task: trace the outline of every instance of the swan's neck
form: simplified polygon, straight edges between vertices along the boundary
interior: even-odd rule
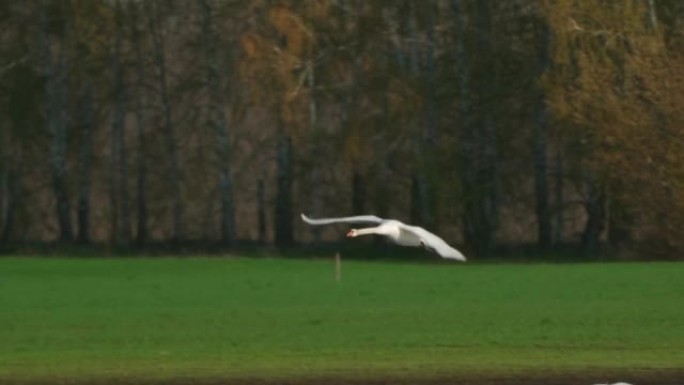
[[[372,227],[368,228],[358,229],[356,231],[356,236],[366,235],[375,234],[381,234],[381,231],[379,231],[379,227]]]

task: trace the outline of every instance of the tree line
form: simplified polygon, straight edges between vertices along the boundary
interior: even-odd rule
[[[488,256],[509,245],[531,245],[542,251],[575,244],[591,254],[607,247],[629,254],[677,258],[684,249],[684,113],[684,5],[678,0],[412,0],[367,2],[359,0],[42,0],[33,2],[7,1],[0,3],[0,240],[5,245],[28,242],[103,243],[130,248],[155,243],[212,242],[229,248],[246,241],[283,246],[336,239],[337,233],[307,228],[298,221],[298,212],[322,217],[368,213],[401,219],[431,229],[475,255]]]

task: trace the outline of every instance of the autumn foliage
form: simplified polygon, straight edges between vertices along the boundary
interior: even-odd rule
[[[130,248],[169,242],[232,247],[245,243],[275,243],[281,245],[339,240],[337,228],[315,232],[296,221],[299,211],[321,216],[369,213],[402,219],[430,228],[473,255],[488,256],[530,244],[545,252],[569,247],[594,255],[681,258],[684,247],[684,59],[682,47],[684,10],[679,1],[514,0],[508,1],[446,0],[385,2],[300,0],[230,2],[221,0],[79,1],[4,2],[0,8],[0,241],[7,246],[56,241],[110,244]]]
[[[668,45],[667,27],[652,19],[646,2],[627,1],[601,4],[591,1],[549,1],[546,5],[551,24],[555,26],[554,67],[545,77],[550,102],[558,128],[578,143],[578,167],[592,174],[605,200],[608,235],[614,235],[614,243],[643,240],[644,251],[669,254],[674,250],[681,250],[684,245],[679,234],[684,227],[684,196],[681,183],[684,179],[682,110],[684,104],[682,54]]]

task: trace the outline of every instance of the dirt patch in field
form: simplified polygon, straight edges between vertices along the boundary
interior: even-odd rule
[[[625,382],[636,385],[684,385],[684,369],[635,369],[628,372],[598,370],[503,374],[475,373],[440,375],[421,377],[404,377],[396,376],[370,377],[335,375],[307,378],[183,378],[161,379],[142,379],[129,377],[78,379],[59,378],[35,380],[9,379],[0,379],[2,385],[113,385],[453,385],[581,385],[608,384],[618,382]]]

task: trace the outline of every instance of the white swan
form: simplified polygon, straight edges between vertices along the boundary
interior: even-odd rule
[[[322,225],[338,223],[366,223],[379,224],[375,227],[359,229],[352,229],[347,233],[347,237],[355,237],[363,235],[374,234],[382,235],[387,237],[395,243],[404,246],[422,246],[437,253],[443,258],[461,261],[466,261],[465,256],[457,250],[447,244],[443,239],[432,233],[422,228],[415,226],[407,225],[397,220],[389,219],[383,219],[373,215],[366,215],[346,217],[328,218],[312,219],[301,213],[301,218],[307,223],[311,225]]]

